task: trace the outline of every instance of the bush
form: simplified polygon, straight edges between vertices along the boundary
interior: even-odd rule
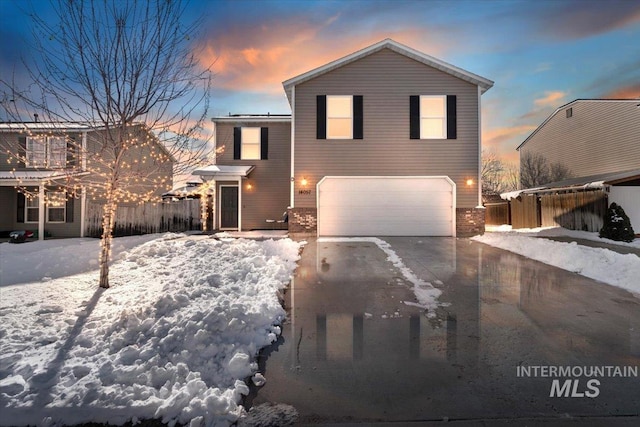
[[[604,220],[604,224],[599,234],[600,237],[618,241],[631,242],[635,239],[634,231],[631,225],[629,217],[626,214],[623,208],[615,203],[612,203],[608,209]]]

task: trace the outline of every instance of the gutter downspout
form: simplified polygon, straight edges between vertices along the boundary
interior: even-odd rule
[[[295,84],[291,89],[291,107],[292,111],[291,118],[291,147],[290,151],[291,155],[291,165],[290,188],[290,208],[294,208],[295,190],[295,171],[294,167],[295,149]]]

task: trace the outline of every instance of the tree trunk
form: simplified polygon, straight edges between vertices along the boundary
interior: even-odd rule
[[[109,262],[111,255],[112,232],[115,220],[115,214],[117,206],[111,193],[108,196],[107,202],[104,207],[103,219],[102,224],[103,230],[101,238],[100,267],[100,275],[99,286],[102,288],[109,288]]]

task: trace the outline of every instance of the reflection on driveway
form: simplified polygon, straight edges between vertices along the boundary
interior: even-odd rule
[[[549,398],[552,378],[523,378],[516,375],[517,366],[592,366],[597,365],[640,366],[640,301],[629,293],[517,255],[464,239],[440,238],[383,238],[420,279],[436,284],[443,292],[439,301],[449,305],[439,307],[434,318],[427,318],[422,310],[402,302],[415,300],[407,281],[373,242],[322,243],[312,240],[305,247],[299,267],[285,298],[289,316],[280,340],[259,361],[268,383],[248,397],[247,405],[279,401],[296,407],[303,422],[386,421],[522,418],[577,416],[585,417],[638,416],[640,405],[640,380],[636,378],[601,378],[598,398]]]

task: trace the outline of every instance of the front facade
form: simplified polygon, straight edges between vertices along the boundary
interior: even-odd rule
[[[100,166],[97,161],[101,153],[101,129],[84,124],[34,122],[30,123],[0,123],[0,234],[5,235],[12,231],[32,231],[40,239],[47,237],[84,237],[87,204],[91,201],[99,205],[104,196],[99,189],[102,179]],[[149,171],[145,176],[146,181],[158,183],[150,187],[133,184],[127,186],[127,192],[152,197],[159,196],[171,188],[173,159],[159,143],[153,142],[158,148],[134,147],[127,159],[131,164],[146,161],[153,164],[152,169],[142,168]],[[135,131],[146,136],[146,131]]]
[[[288,165],[277,164],[258,174],[258,167],[268,164],[263,160],[232,160],[229,145],[232,129],[238,129],[242,138],[245,131],[240,118],[215,118],[217,143],[225,146],[225,151],[216,165],[248,165],[256,168],[239,180],[242,223],[234,229],[264,228],[265,221],[277,215],[249,212],[278,195],[277,206],[288,206],[288,230],[327,236],[387,235],[450,236],[482,233],[484,227],[480,188],[480,98],[493,82],[388,39],[289,80],[283,83],[292,111],[286,140]],[[254,195],[255,205],[249,202],[250,193],[244,190],[250,185],[257,193],[271,172],[279,178],[273,180],[272,197]],[[225,204],[219,201],[220,215],[225,217]],[[269,127],[269,150],[272,146],[273,129]],[[220,174],[220,185],[225,185]]]

